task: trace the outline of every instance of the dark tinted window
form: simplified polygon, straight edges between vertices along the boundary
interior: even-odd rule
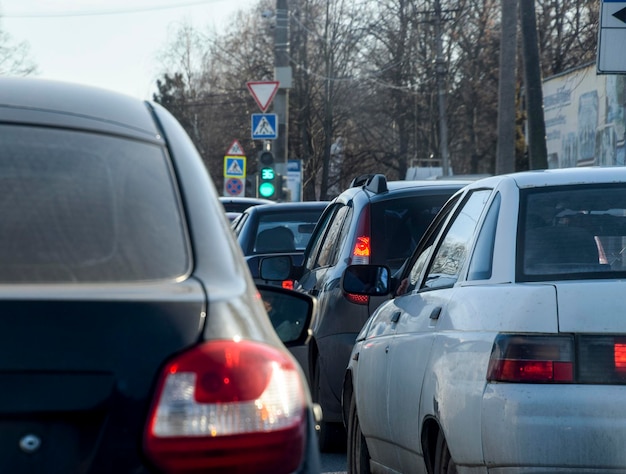
[[[155,145],[111,136],[38,128],[3,126],[0,130],[0,205],[3,221],[0,227],[0,282],[83,282],[138,281],[176,278],[186,273],[190,265],[178,197],[171,177],[170,166],[162,148]]]
[[[412,253],[427,228],[443,205],[450,196],[446,195],[434,195],[414,196],[376,202],[372,204],[371,231],[372,263],[387,264],[393,271],[397,270]]]

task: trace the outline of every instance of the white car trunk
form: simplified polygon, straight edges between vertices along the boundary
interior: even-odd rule
[[[604,280],[592,281],[586,280],[584,281],[560,282],[555,285],[557,290],[558,311],[559,331],[567,333],[598,333],[621,334],[626,333],[626,312],[623,298],[626,296],[626,281],[618,280]]]

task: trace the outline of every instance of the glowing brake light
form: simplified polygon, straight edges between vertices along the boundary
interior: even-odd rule
[[[212,472],[289,472],[296,471],[303,459],[306,434],[306,396],[297,368],[289,357],[275,348],[258,342],[229,340],[207,342],[177,356],[162,371],[144,437],[144,446],[149,459],[162,471],[167,473]]]
[[[369,258],[370,254],[370,238],[366,236],[358,236],[353,251],[353,256],[357,258],[361,257],[365,257]]]
[[[370,206],[368,205],[363,208],[356,227],[356,235],[352,249],[352,264],[370,264],[371,248],[370,223]]]
[[[626,372],[626,344],[622,343],[617,343],[617,341],[614,345],[614,361],[616,370],[622,372]]]
[[[293,290],[294,286],[294,281],[292,280],[283,280],[282,283],[282,288]]]

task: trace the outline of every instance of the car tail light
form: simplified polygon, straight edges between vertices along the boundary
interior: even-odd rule
[[[370,264],[371,247],[370,224],[370,205],[365,206],[359,218],[355,240],[353,244],[352,257],[352,264]]]
[[[371,250],[370,223],[370,206],[368,205],[364,207],[357,224],[357,230],[355,239],[353,243],[351,259],[351,264],[369,264],[370,260]],[[365,305],[369,304],[369,296],[365,295],[360,295],[349,293],[344,293],[345,298],[352,303],[361,305]]]
[[[306,397],[298,369],[289,357],[273,347],[258,342],[229,340],[207,342],[177,356],[163,369],[149,416],[144,439],[145,450],[150,460],[161,470],[168,473],[207,472],[291,472],[297,469],[303,458],[306,433]]]
[[[282,283],[282,287],[288,289],[293,290],[294,286],[294,280],[283,280]]]
[[[521,335],[505,334],[499,334],[494,342],[488,368],[487,380],[491,382],[553,383],[574,383],[574,336]]]

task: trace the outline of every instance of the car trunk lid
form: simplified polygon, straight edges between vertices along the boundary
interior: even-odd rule
[[[574,281],[560,282],[556,284],[557,292],[559,331],[569,333],[595,333],[622,334],[626,333],[626,319],[623,315],[623,303],[621,297],[626,291],[626,281],[616,280],[588,280],[586,281]]]
[[[192,279],[183,283],[171,284],[91,287],[87,285],[68,287],[14,287],[0,292],[0,472],[141,472],[143,463],[139,448],[154,385],[159,369],[170,356],[198,340],[206,308],[206,298],[200,285]]]

